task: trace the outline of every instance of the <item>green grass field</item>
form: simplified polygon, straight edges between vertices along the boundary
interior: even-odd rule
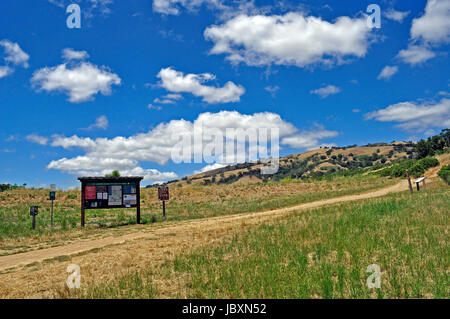
[[[322,199],[364,192],[386,186],[397,182],[397,180],[371,176],[338,177],[329,182],[304,182],[298,181],[269,183],[254,185],[230,185],[210,186],[194,185],[181,188],[171,188],[171,199],[167,204],[167,221],[192,219],[258,211],[279,208]],[[26,190],[20,189],[0,193],[0,249],[3,240],[18,241],[28,237],[33,237],[37,240],[43,241],[57,237],[69,238],[73,235],[80,236],[80,195],[78,191],[58,192],[54,212],[54,229],[50,229],[50,201],[47,200],[48,192],[44,190]],[[126,225],[132,225],[136,223],[136,214],[135,209],[115,209],[113,210],[86,210],[86,220],[87,226],[83,233],[88,234],[94,230],[98,232],[99,228],[115,228]],[[161,203],[157,200],[156,189],[142,189],[141,220],[143,224],[163,221]],[[40,212],[37,218],[36,230],[31,229],[32,219],[29,214],[29,208],[32,204],[40,206]]]
[[[274,222],[253,227],[244,233],[236,234],[231,240],[168,260],[162,270],[148,269],[122,277],[111,283],[88,287],[82,297],[93,298],[149,298],[168,297],[164,291],[157,291],[161,283],[182,280],[181,287],[169,297],[194,298],[449,298],[449,236],[448,232],[450,199],[450,190],[442,181],[424,191],[412,195],[408,192],[390,195],[370,200],[354,202],[306,211],[296,212]],[[381,269],[381,289],[369,289],[365,282],[370,274],[365,271],[370,264],[377,264]]]

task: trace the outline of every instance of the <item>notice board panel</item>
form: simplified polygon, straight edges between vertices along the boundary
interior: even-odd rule
[[[134,182],[90,182],[85,184],[84,193],[84,209],[97,209],[120,208],[128,208],[137,207],[139,199],[137,192],[137,184]]]
[[[119,176],[114,176],[112,177],[79,177],[78,179],[81,183],[81,189],[82,193],[81,200],[81,224],[84,228],[86,215],[84,210],[95,209],[128,208],[136,208],[136,220],[139,225],[140,223],[140,183],[144,178],[141,176],[129,176],[125,177]]]
[[[115,185],[113,186],[108,186],[108,206],[118,206],[122,205],[122,186],[120,185]]]

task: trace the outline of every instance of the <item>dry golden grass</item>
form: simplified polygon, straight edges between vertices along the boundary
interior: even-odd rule
[[[307,182],[299,181],[260,183],[241,183],[229,185],[188,185],[184,187],[171,186],[171,199],[167,204],[167,213],[170,220],[180,220],[224,215],[272,209],[294,205],[310,201],[371,190],[395,183],[395,180],[373,177],[356,177],[349,178],[340,177],[330,181],[321,181]],[[58,246],[84,239],[101,238],[112,236],[119,236],[136,231],[134,224],[111,228],[107,227],[99,228],[107,220],[116,220],[120,214],[127,220],[135,221],[135,210],[129,209],[106,211],[87,211],[87,226],[84,230],[79,227],[81,195],[79,191],[57,192],[57,198],[55,202],[55,218],[58,218],[53,232],[48,225],[49,219],[50,201],[48,201],[48,190],[18,189],[0,193],[0,213],[7,217],[11,215],[12,236],[3,236],[0,240],[0,256],[10,254]],[[157,188],[142,189],[141,208],[141,213],[144,219],[148,221],[154,216],[161,220],[161,203],[157,200]],[[40,226],[41,231],[36,233],[30,230],[31,220],[27,210],[30,205],[39,205],[41,214],[37,217],[40,223],[47,223]],[[62,218],[70,220],[73,225],[64,230],[60,223]],[[17,222],[13,219],[20,217],[23,228],[16,232]]]
[[[248,234],[239,234],[230,241],[178,257],[170,265],[176,270],[174,276],[183,276],[186,281],[177,296],[192,298],[448,298],[448,230],[449,220],[447,215],[450,196],[450,188],[439,180],[426,190],[412,195],[408,191],[364,201],[350,202],[285,216],[282,221],[271,221],[251,230]],[[381,267],[381,289],[368,289],[366,285],[366,267],[374,263]],[[103,298],[108,295],[103,290]]]
[[[86,241],[83,254],[72,255],[80,250],[78,245],[72,253],[69,246],[58,248],[57,254],[49,255],[50,261],[36,262],[27,267],[20,266],[3,272],[0,276],[0,297],[9,298],[37,297],[42,298],[67,297],[71,296],[65,287],[66,267],[71,263],[78,264],[82,270],[83,282],[86,286],[99,285],[110,282],[141,269],[160,269],[164,262],[178,254],[189,252],[191,249],[200,248],[241,232],[251,226],[260,224],[270,220],[276,219],[299,209],[304,209],[346,201],[381,196],[392,191],[401,191],[407,187],[403,182],[401,185],[361,195],[353,195],[304,204],[299,206],[260,213],[252,213],[178,222],[172,222],[164,225],[160,224],[135,226],[135,232],[110,241],[113,245],[107,245],[107,238],[103,243],[103,248],[88,252],[93,247],[100,248]],[[45,252],[41,251],[38,260],[44,258]],[[0,263],[7,258],[11,257],[0,257]],[[170,291],[165,293],[163,297],[170,296]]]

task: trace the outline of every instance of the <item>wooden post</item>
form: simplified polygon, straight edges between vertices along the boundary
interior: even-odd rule
[[[412,184],[410,178],[409,172],[410,171],[406,170],[407,179],[408,179],[409,186],[411,193],[413,193],[413,189]]]
[[[141,222],[140,202],[140,186],[139,182],[136,182],[136,186],[137,202],[137,224],[140,224]]]
[[[81,187],[82,188],[81,193],[81,227],[85,227],[85,184],[83,181]]]
[[[163,205],[163,217],[165,221],[166,219],[166,214],[165,201],[164,200],[162,201]]]
[[[425,190],[426,186],[426,184],[425,180],[426,180],[424,177],[423,183],[423,187]]]
[[[417,187],[417,191],[420,191],[420,187],[419,184],[421,183],[418,182],[416,183]]]

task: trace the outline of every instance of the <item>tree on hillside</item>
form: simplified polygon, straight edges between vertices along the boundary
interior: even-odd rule
[[[434,154],[434,152],[432,148],[431,149],[431,145],[424,140],[421,140],[417,143],[416,148],[418,155],[419,158],[423,158],[429,156],[433,156]]]
[[[437,135],[430,137],[426,140],[420,140],[416,145],[416,149],[418,154],[418,158],[423,158],[427,156],[433,156],[438,152],[443,150],[447,147],[450,147],[450,129],[443,129],[441,133]]]
[[[120,172],[118,170],[114,170],[111,174],[106,174],[105,177],[120,177]]]
[[[11,185],[9,184],[0,184],[0,192],[5,191],[11,189]]]
[[[447,128],[442,130],[439,136],[442,140],[444,144],[444,147],[450,147],[450,129]]]

